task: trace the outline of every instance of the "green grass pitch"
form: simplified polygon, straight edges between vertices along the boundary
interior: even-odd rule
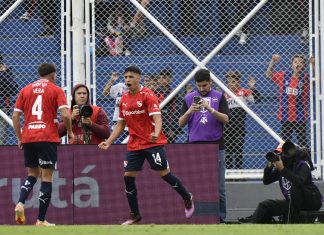
[[[310,235],[324,234],[324,224],[309,224],[287,225],[257,225],[245,224],[239,225],[234,225],[135,225],[131,226],[111,225],[73,225],[69,226],[65,225],[61,225],[53,227],[18,226],[8,226],[4,225],[0,226],[0,234],[7,235],[13,234],[18,235],[55,235],[90,235],[127,235],[199,235],[275,235],[305,235],[312,234]]]

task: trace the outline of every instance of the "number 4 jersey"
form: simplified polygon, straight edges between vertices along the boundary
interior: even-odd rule
[[[66,107],[68,108],[66,97],[62,89],[46,79],[41,79],[29,84],[21,90],[17,99],[14,110],[15,111],[24,113],[24,124],[22,132],[22,143],[39,142],[60,142],[58,131],[58,124],[57,113],[60,108]]]

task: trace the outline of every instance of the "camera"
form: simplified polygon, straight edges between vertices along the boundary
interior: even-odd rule
[[[194,96],[193,98],[193,102],[196,104],[198,104],[201,99],[201,97],[199,96]]]
[[[265,157],[266,157],[267,161],[271,162],[272,163],[277,162],[275,161],[279,161],[279,157],[281,157],[281,153],[279,153],[279,152],[275,150],[275,151],[268,152]]]
[[[80,116],[87,117],[85,118],[90,117],[91,117],[92,113],[93,115],[93,110],[91,106],[89,105],[81,105],[79,106],[80,112]]]

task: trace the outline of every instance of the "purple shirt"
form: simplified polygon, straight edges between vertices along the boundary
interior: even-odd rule
[[[221,139],[223,135],[223,124],[216,119],[210,112],[203,108],[199,112],[195,112],[191,114],[188,120],[189,142],[206,141],[217,141]],[[219,106],[222,95],[222,93],[212,89],[207,95],[202,98],[208,102],[210,106],[216,110],[219,110]],[[185,96],[185,101],[188,108],[192,105],[194,96],[202,96],[198,91],[195,91]]]

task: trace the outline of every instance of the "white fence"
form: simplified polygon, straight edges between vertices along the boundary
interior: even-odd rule
[[[321,117],[323,86],[320,86],[320,78],[324,76],[320,63],[320,54],[323,50],[320,45],[319,17],[324,15],[319,13],[321,1],[239,0],[228,1],[219,0],[100,0],[72,1],[72,7],[69,1],[51,1],[46,5],[44,1],[30,0],[19,4],[13,2],[2,8],[2,14],[11,6],[15,6],[10,14],[1,16],[0,34],[1,53],[7,66],[11,67],[14,78],[19,88],[36,78],[37,65],[45,61],[53,62],[58,66],[61,77],[61,84],[69,94],[72,85],[82,81],[91,87],[93,102],[106,110],[113,126],[113,113],[116,101],[104,91],[114,71],[119,74],[116,81],[111,81],[113,85],[123,82],[122,73],[126,66],[133,64],[139,65],[143,73],[143,83],[155,91],[160,99],[163,112],[164,124],[163,128],[171,143],[182,143],[187,141],[187,130],[179,128],[177,124],[185,94],[195,85],[192,79],[194,72],[201,67],[207,67],[212,73],[216,88],[228,93],[228,102],[230,107],[231,123],[225,127],[227,172],[227,178],[252,178],[259,177],[265,161],[264,156],[266,152],[273,150],[284,137],[282,131],[283,124],[278,118],[280,94],[278,85],[265,75],[273,55],[278,54],[281,58],[274,66],[274,72],[286,71],[289,75],[292,71],[292,56],[301,54],[305,59],[305,72],[309,74],[310,88],[307,94],[308,110],[303,110],[307,115],[307,121],[300,126],[291,124],[298,131],[290,138],[298,144],[310,146],[316,167],[315,176],[321,179],[323,175],[323,160],[322,147],[324,143],[321,132]],[[4,140],[3,144],[15,144],[12,128],[0,133]],[[51,14],[61,20],[52,21],[44,17],[47,9],[57,9]],[[309,63],[311,55],[315,57],[315,71]],[[301,143],[299,138],[304,131],[306,136]],[[233,83],[244,89],[234,88]]]

